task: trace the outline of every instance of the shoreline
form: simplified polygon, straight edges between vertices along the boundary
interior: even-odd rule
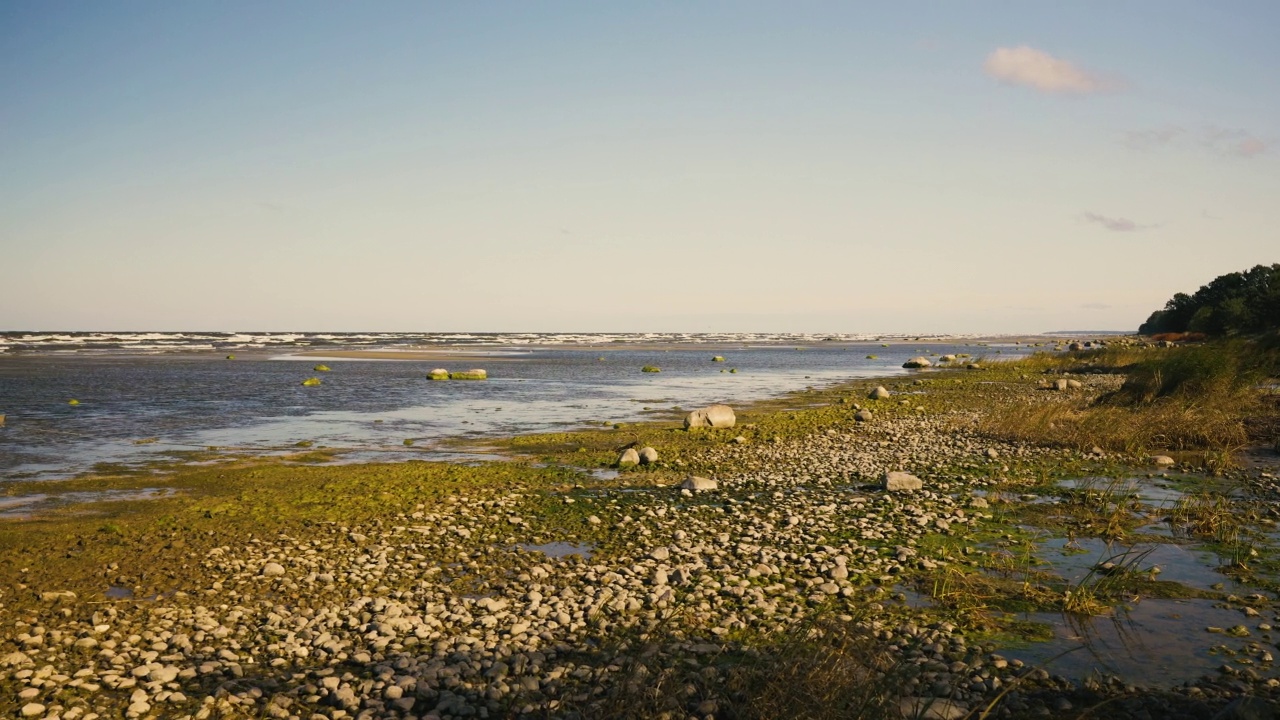
[[[15,674],[47,662],[63,673],[92,656],[98,664],[88,682],[104,688],[92,695],[62,695],[64,707],[125,708],[141,687],[149,707],[194,718],[207,704],[225,713],[265,711],[265,700],[283,693],[297,712],[339,708],[352,715],[442,717],[468,710],[506,716],[601,716],[617,700],[642,717],[661,701],[684,713],[735,702],[707,682],[709,667],[728,673],[727,658],[756,646],[800,663],[791,630],[796,622],[831,623],[829,639],[865,626],[839,619],[861,617],[922,667],[938,662],[929,648],[940,645],[986,684],[957,686],[945,701],[979,709],[999,693],[1000,681],[1022,683],[1015,700],[1028,712],[1081,698],[1079,685],[1036,676],[1002,649],[1021,633],[998,612],[975,611],[936,591],[938,580],[973,558],[989,563],[1004,551],[988,543],[1034,518],[1035,502],[996,499],[1010,494],[1055,497],[1057,478],[1116,472],[1142,459],[995,441],[964,428],[968,413],[1012,400],[1069,402],[1073,395],[1044,394],[1017,374],[998,368],[984,372],[946,371],[840,383],[740,407],[738,428],[687,433],[663,421],[611,429],[514,437],[501,444],[519,456],[474,467],[424,463],[339,466],[274,462],[176,472],[169,480],[180,494],[144,503],[123,502],[105,516],[79,516],[71,511],[17,525],[0,523],[0,576],[16,593],[1,598],[0,619],[20,633],[3,637],[12,669],[0,672],[0,687],[27,687]],[[1192,714],[1215,712],[1238,692],[1198,682],[1198,692],[1140,696]],[[612,464],[618,446],[634,442],[660,448],[656,466],[589,475]],[[639,677],[706,688],[694,698],[629,696],[624,688]],[[884,469],[917,472],[926,490],[900,497],[869,485]],[[191,643],[162,640],[167,650],[147,661],[143,632],[162,616]],[[884,707],[933,695],[929,679],[898,677]],[[689,472],[716,477],[720,490],[686,496],[673,487]],[[103,602],[104,631],[76,629],[81,607]],[[243,687],[251,676],[275,684],[262,700],[216,689]],[[1112,376],[1082,375],[1081,399],[1116,386]],[[234,649],[195,632],[195,626],[222,627],[240,640]],[[904,589],[927,590],[932,581],[935,598],[918,609],[899,599]],[[864,393],[877,383],[892,388],[890,400],[869,401]],[[1149,583],[1142,590],[1154,604],[1174,587]],[[332,638],[328,644],[308,641],[293,621]],[[582,561],[521,547],[590,553]],[[156,478],[107,479],[108,487],[123,488]],[[818,643],[801,653],[822,658],[835,647]],[[872,421],[855,421],[856,404],[873,409]],[[103,596],[106,585],[129,591],[133,598]],[[627,649],[635,634],[650,656]],[[1225,592],[1191,588],[1225,602]],[[144,667],[135,684],[122,671]],[[1210,635],[1206,642],[1248,643]],[[690,617],[678,608],[708,606]],[[19,571],[42,566],[39,578]]]

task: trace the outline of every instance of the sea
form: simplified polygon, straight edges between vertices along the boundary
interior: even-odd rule
[[[483,459],[483,438],[641,421],[715,403],[739,404],[849,380],[905,374],[902,364],[912,356],[966,353],[976,358],[1012,357],[1031,351],[1028,341],[874,335],[623,333],[470,333],[4,332],[0,342],[0,481],[62,479],[87,473],[153,467],[159,463],[208,463],[246,455],[286,455],[305,447],[337,449],[334,462]],[[427,376],[436,367],[487,370],[485,381],[430,381]],[[455,438],[480,440],[459,451]],[[314,376],[322,382],[314,387],[301,384]]]

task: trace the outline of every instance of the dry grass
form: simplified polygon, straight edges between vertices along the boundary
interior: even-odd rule
[[[1271,443],[1280,424],[1280,408],[1268,387],[1269,378],[1280,366],[1275,349],[1242,342],[1172,348],[1113,348],[1062,355],[1042,354],[998,365],[1003,372],[1030,376],[1068,372],[1124,374],[1123,386],[1096,397],[1048,392],[1029,396],[988,417],[982,429],[997,437],[1088,450],[1094,447],[1137,455],[1156,451],[1195,452],[1212,470],[1230,465],[1232,453],[1253,443]]]

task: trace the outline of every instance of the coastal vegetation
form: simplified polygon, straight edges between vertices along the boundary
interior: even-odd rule
[[[1195,333],[1213,337],[1231,335],[1254,334],[1280,330],[1280,263],[1269,265],[1258,265],[1248,270],[1219,276],[1192,294],[1177,293],[1168,301],[1163,309],[1155,311],[1138,330],[1143,336],[1170,333]]]

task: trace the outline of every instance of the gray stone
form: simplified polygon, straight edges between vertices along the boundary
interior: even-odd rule
[[[1269,702],[1263,698],[1252,696],[1243,696],[1235,699],[1214,716],[1214,720],[1272,720],[1277,717],[1277,709]]]
[[[626,448],[621,454],[617,462],[617,466],[635,465],[640,463],[640,457],[638,452],[633,448]]]
[[[658,547],[650,552],[650,557],[655,560],[662,561],[669,559],[670,555],[670,550],[666,547]]]
[[[285,568],[278,563],[272,562],[268,562],[261,569],[260,574],[265,577],[274,577],[283,576],[285,573]]]
[[[882,386],[877,386],[868,394],[868,398],[875,400],[885,399],[890,397],[891,393],[887,389]]]
[[[902,367],[910,369],[915,368],[929,368],[932,364],[928,359],[922,356],[918,356],[905,362]]]
[[[638,454],[640,463],[646,465],[656,463],[659,458],[659,454],[654,448],[646,446],[641,449]]]
[[[883,480],[883,488],[887,491],[892,492],[920,490],[923,486],[922,481],[917,477],[909,473],[901,471],[890,471],[885,473]]]
[[[681,486],[682,489],[694,491],[702,491],[715,490],[719,487],[716,480],[690,475]]]
[[[864,409],[855,413],[854,417],[856,422],[869,422],[873,417],[873,413],[869,410]]]
[[[736,423],[736,415],[729,405],[717,404],[700,409],[692,411],[685,418],[684,425],[686,429],[702,427],[723,428],[732,428]]]
[[[911,720],[958,720],[968,715],[968,708],[951,699],[922,697],[905,697],[900,700],[899,709],[902,717]]]

